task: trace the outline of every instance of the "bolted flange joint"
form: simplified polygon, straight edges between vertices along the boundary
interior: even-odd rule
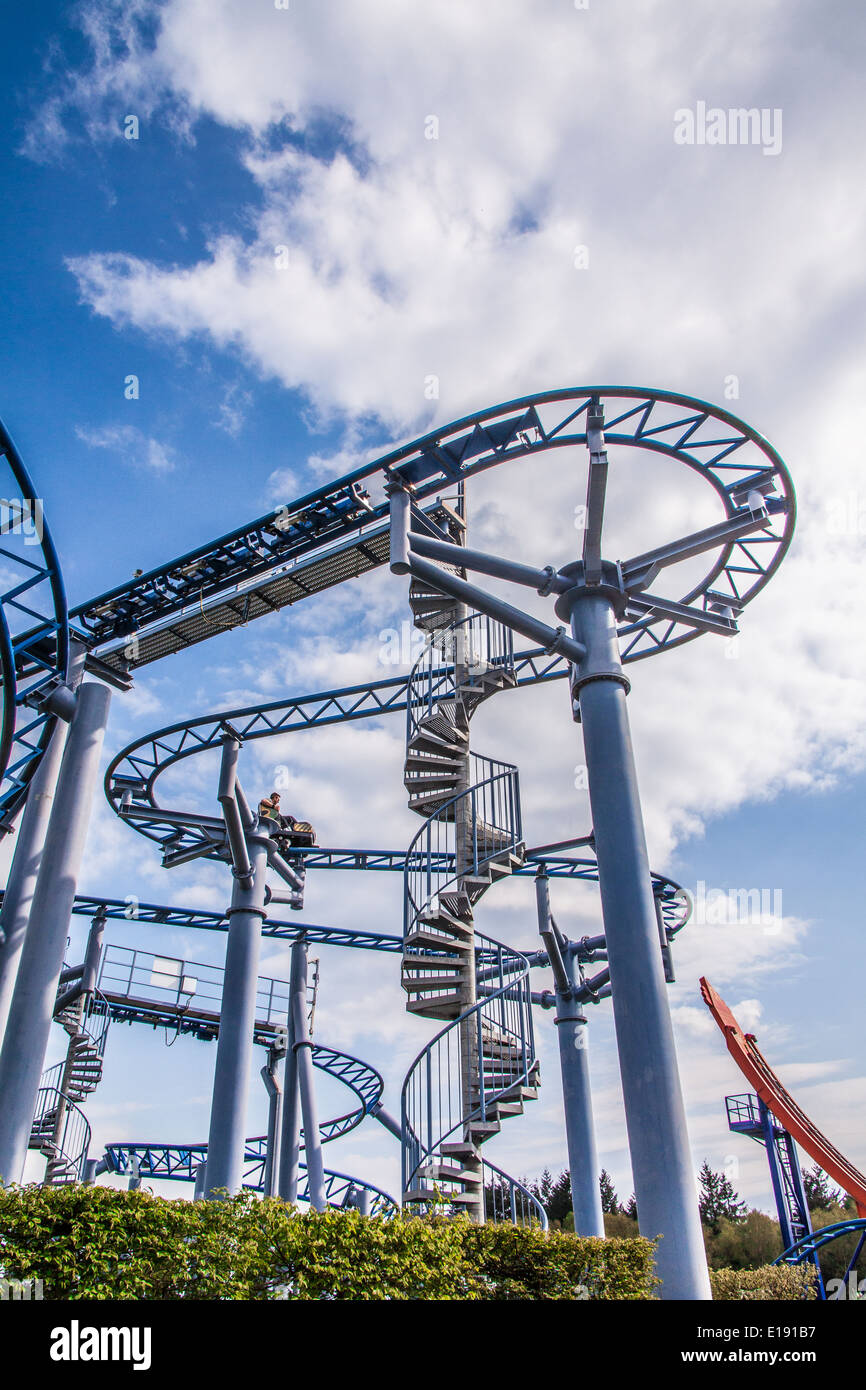
[[[589,684],[601,681],[619,683],[628,695],[630,683],[623,673],[618,646],[616,620],[623,615],[628,601],[617,565],[603,562],[600,583],[588,585],[583,582],[583,565],[578,562],[563,568],[560,574],[577,581],[558,597],[555,606],[556,615],[570,620],[573,637],[586,648],[584,658],[571,666],[572,713],[576,722],[580,722],[579,698],[581,690]]]

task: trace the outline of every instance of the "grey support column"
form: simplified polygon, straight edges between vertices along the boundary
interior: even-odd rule
[[[558,1035],[575,1233],[579,1235],[605,1237],[599,1182],[599,1169],[592,1110],[589,1065],[587,1021],[584,1010],[572,996],[568,999],[557,997],[557,1010],[555,1020]],[[567,953],[565,959],[566,969],[574,969],[574,957]]]
[[[310,1205],[317,1211],[325,1211],[327,1204],[321,1141],[315,1097],[312,1045],[307,1024],[306,1008],[307,970],[306,943],[297,940],[292,947],[291,1004],[293,1031],[293,1049],[296,1059],[302,1119]]]
[[[288,1045],[284,1073],[284,1091],[282,1109],[282,1130],[279,1148],[279,1177],[277,1191],[281,1198],[294,1204],[297,1200],[300,1144],[300,1097],[298,1081],[298,1067],[294,1028],[291,1013],[291,991],[290,1000]]]
[[[662,1236],[656,1259],[664,1299],[698,1300],[711,1298],[687,1128],[666,990],[656,914],[626,706],[627,683],[622,673],[617,641],[614,588],[603,583],[595,587],[574,587],[558,601],[557,612],[570,616],[575,639],[586,646],[586,655],[575,669],[574,691],[582,722],[621,1075],[640,1229],[648,1237]]]
[[[20,1180],[24,1168],[31,1125],[51,1024],[71,912],[85,843],[110,703],[110,689],[89,681],[80,687],[65,747],[41,863],[32,902],[29,927],[23,945],[0,1058],[0,1174],[7,1182]]]
[[[263,1179],[263,1195],[268,1198],[276,1194],[279,1165],[280,1128],[282,1104],[282,1092],[277,1073],[280,1058],[286,1054],[270,1049],[268,1062],[260,1071],[269,1099],[268,1124],[265,1165]]]
[[[4,938],[0,947],[0,1043],[4,1034],[32,903],[66,738],[66,723],[57,718],[54,730],[30,786],[17,835],[0,918],[0,928]]]
[[[258,970],[264,906],[268,835],[248,834],[247,840],[252,876],[251,886],[246,887],[235,877],[229,916],[229,927],[208,1144],[206,1190],[211,1197],[233,1195],[241,1190],[250,1074],[253,1046]]]
[[[564,1111],[575,1233],[581,1236],[604,1237],[604,1226],[598,1177],[599,1168],[593,1117],[588,1058],[588,1030],[584,1009],[577,1000],[577,985],[574,953],[566,942],[561,952],[554,941],[551,946],[558,956],[553,968],[556,987],[556,1023],[560,1056]],[[539,926],[548,941],[552,932],[547,874],[538,873],[536,886]]]
[[[127,1186],[127,1190],[131,1192],[139,1190],[141,1186],[141,1156],[134,1152],[130,1155],[129,1166],[129,1174]]]

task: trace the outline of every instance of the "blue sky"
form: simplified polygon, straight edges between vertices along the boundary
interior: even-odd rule
[[[240,524],[436,423],[533,390],[605,380],[659,385],[726,404],[766,434],[789,463],[801,504],[798,534],[781,572],[745,616],[737,661],[724,660],[710,638],[635,669],[631,711],[653,863],[687,884],[781,890],[782,919],[770,934],[739,924],[687,928],[677,948],[678,983],[671,989],[696,1165],[738,1157],[741,1192],[765,1208],[772,1201],[760,1153],[726,1132],[722,1096],[743,1088],[697,998],[697,976],[706,972],[747,1022],[802,1103],[853,1161],[866,1168],[861,896],[854,877],[863,825],[863,667],[858,600],[865,526],[832,524],[841,502],[861,512],[863,238],[866,204],[857,158],[864,21],[842,3],[616,4],[580,11],[561,0],[473,8],[446,1],[418,15],[397,0],[293,0],[287,12],[233,0],[136,0],[19,10],[5,19],[2,259],[6,330],[0,339],[0,411],[41,491],[73,604]],[[186,715],[384,676],[379,632],[406,619],[405,586],[381,573],[139,673],[133,695],[116,697],[105,752]],[[293,800],[328,843],[406,845],[419,824],[401,800],[402,722],[393,720],[284,739],[245,753],[243,778],[255,794],[287,765]],[[161,1036],[116,1029],[103,1086],[89,1105],[96,1140],[206,1137],[212,1049],[179,1039],[168,1060]],[[586,830],[586,808],[571,786],[580,742],[557,686],[492,700],[476,719],[478,748],[519,762],[534,843]],[[400,1079],[431,1029],[406,1015],[394,960],[323,950],[319,1036],[382,1067],[388,1108],[398,1111]],[[491,475],[472,492],[472,524],[477,542],[539,564],[572,558],[567,518],[581,491],[561,459],[539,474]],[[151,850],[98,802],[82,877],[83,890],[219,909],[229,890],[218,865],[161,871]],[[490,1147],[493,1162],[528,1175],[565,1163],[553,1021],[542,1015],[544,1097]],[[675,111],[697,104],[782,110],[782,147],[679,147],[673,140]],[[311,874],[308,919],[399,930],[399,880]],[[592,1018],[601,1157],[626,1197],[630,1186],[609,1005]],[[660,490],[622,494],[623,554],[656,543],[698,503],[665,474]],[[397,1187],[395,1145],[370,1122],[328,1154],[331,1165]],[[520,946],[534,944],[531,884],[490,894],[479,927]],[[109,940],[218,962],[221,937],[111,927]],[[597,902],[557,884],[553,909],[569,929],[592,927]],[[214,767],[204,761],[170,785],[202,810],[214,804]],[[265,965],[283,973],[288,953],[266,947]],[[249,1129],[261,1132],[264,1109],[256,1091]],[[123,397],[128,375],[140,378],[139,400]],[[140,122],[137,141],[122,135],[129,114]],[[276,247],[288,247],[287,272],[275,271]]]

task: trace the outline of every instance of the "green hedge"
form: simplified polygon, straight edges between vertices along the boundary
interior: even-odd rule
[[[234,1299],[372,1300],[643,1299],[653,1297],[652,1242],[641,1238],[607,1241],[504,1225],[475,1226],[465,1219],[429,1218],[369,1219],[350,1209],[304,1214],[276,1199],[261,1201],[246,1193],[220,1203],[167,1200],[148,1193],[78,1185],[64,1188],[0,1188],[0,1278],[42,1279],[47,1299],[207,1300]]]
[[[817,1297],[814,1266],[769,1265],[760,1268],[747,1270],[731,1269],[709,1270],[714,1300],[721,1301],[752,1300],[792,1300],[813,1299]]]

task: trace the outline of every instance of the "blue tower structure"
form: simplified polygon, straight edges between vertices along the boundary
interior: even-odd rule
[[[767,1153],[773,1189],[785,1250],[813,1231],[804,1190],[796,1145],[792,1137],[776,1119],[761,1098],[754,1094],[748,1093],[743,1095],[725,1097],[730,1131],[745,1134],[764,1145]]]

